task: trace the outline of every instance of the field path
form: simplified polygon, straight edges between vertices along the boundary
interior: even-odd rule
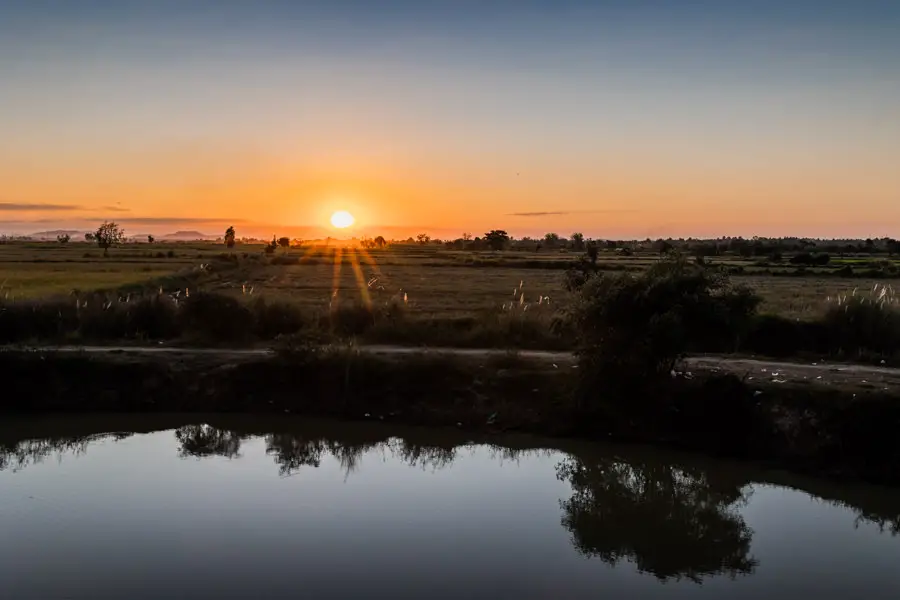
[[[816,362],[787,362],[713,356],[699,356],[686,359],[686,368],[701,371],[713,371],[734,373],[751,381],[776,384],[805,382],[811,384],[857,389],[861,391],[892,391],[900,394],[900,368],[894,368],[856,364]],[[263,348],[204,348],[157,346],[66,346],[14,347],[0,347],[0,351],[20,351],[82,353],[108,353],[138,355],[144,354],[203,355],[235,357],[269,356],[274,350]],[[379,355],[447,355],[480,358],[502,356],[508,353],[502,349],[484,349],[398,346],[392,345],[365,345],[356,347],[361,352]],[[568,352],[521,350],[515,353],[520,358],[549,362],[559,368],[574,368],[575,355]]]

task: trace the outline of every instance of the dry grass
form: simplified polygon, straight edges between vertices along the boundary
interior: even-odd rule
[[[844,279],[832,277],[796,277],[748,276],[738,280],[753,287],[763,299],[761,312],[806,320],[811,320],[823,316],[829,307],[829,298],[853,294],[853,290],[872,290],[875,286],[892,283],[891,281],[868,279]]]
[[[540,297],[550,297],[554,309],[568,301],[562,288],[563,268],[577,257],[576,253],[553,251],[470,252],[449,250],[436,246],[398,246],[366,253],[341,251],[341,270],[335,279],[335,248],[317,247],[275,252],[276,260],[289,264],[268,264],[272,259],[257,261],[247,259],[263,256],[263,245],[239,245],[230,253],[220,244],[202,242],[182,243],[129,244],[112,250],[105,260],[96,246],[84,243],[66,244],[31,242],[0,244],[0,299],[35,298],[69,293],[73,290],[113,289],[150,282],[174,273],[187,272],[224,254],[235,255],[239,264],[202,282],[203,290],[243,296],[253,289],[253,295],[296,304],[299,308],[326,311],[335,301],[342,302],[371,302],[375,306],[386,306],[406,295],[408,315],[423,319],[482,315],[485,311],[496,312],[520,297],[512,294],[522,281],[526,304],[536,303]],[[877,283],[891,283],[887,280],[847,279],[824,274],[790,277],[762,274],[752,261],[733,257],[724,257],[713,262],[747,270],[738,280],[753,287],[765,300],[760,310],[765,313],[808,320],[820,318],[828,309],[827,298],[852,293],[854,288],[870,289]],[[658,259],[658,255],[647,252],[628,257],[603,251],[598,264],[612,270],[641,270]]]

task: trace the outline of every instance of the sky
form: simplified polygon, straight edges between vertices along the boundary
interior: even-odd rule
[[[760,236],[900,237],[900,3],[895,0],[495,0],[375,1],[231,0],[0,0],[0,231],[23,232],[61,228],[87,229],[108,218],[132,232],[162,233],[186,229],[218,234],[233,223],[239,235],[308,235],[327,230],[329,214],[342,208],[356,215],[356,235],[410,235],[423,230],[444,238],[502,228],[517,236],[579,232],[598,238]]]

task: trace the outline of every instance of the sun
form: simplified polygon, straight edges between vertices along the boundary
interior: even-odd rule
[[[353,215],[346,211],[341,210],[333,213],[330,219],[331,224],[335,227],[339,229],[347,228],[353,225],[355,221]]]

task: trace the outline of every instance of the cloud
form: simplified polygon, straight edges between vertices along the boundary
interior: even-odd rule
[[[605,209],[601,210],[571,210],[549,211],[519,212],[509,213],[505,216],[531,217],[554,216],[559,215],[582,214],[615,214],[634,213],[639,211],[631,209]]]
[[[0,205],[0,212],[55,212],[78,211],[96,212],[100,211],[111,212],[130,212],[130,209],[119,206],[108,205],[97,208],[87,207],[75,204],[39,203],[16,203],[2,202]]]
[[[84,210],[80,205],[63,204],[40,203],[0,203],[0,211],[41,211],[45,212],[54,211],[61,211]]]
[[[240,224],[247,223],[247,219],[236,219],[212,217],[123,217],[121,222],[148,225],[162,225],[185,224],[204,224],[231,223]]]

